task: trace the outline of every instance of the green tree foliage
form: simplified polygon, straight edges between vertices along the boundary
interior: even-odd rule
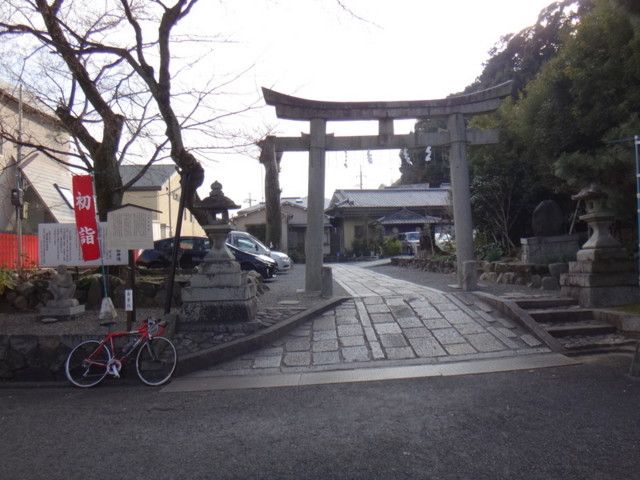
[[[449,153],[447,148],[441,147],[429,147],[429,149],[406,149],[400,152],[400,168],[401,176],[399,184],[412,184],[427,183],[432,187],[438,187],[443,183],[450,183]],[[415,129],[422,132],[433,133],[445,128],[446,124],[443,120],[419,120],[416,124]]]
[[[497,242],[507,249],[514,248],[522,236],[530,236],[531,232],[530,213],[541,200],[556,196],[562,185],[558,178],[553,175],[548,162],[529,163],[523,160],[526,156],[528,147],[514,127],[517,123],[518,111],[517,104],[510,100],[506,100],[500,110],[494,115],[479,118],[472,123],[473,127],[480,129],[496,128],[501,132],[500,143],[470,149],[472,206],[474,215],[474,226],[489,242]]]
[[[514,80],[513,99],[505,101],[499,111],[492,115],[474,118],[470,126],[479,129],[493,128],[500,131],[500,144],[469,148],[468,155],[470,164],[472,203],[474,218],[474,226],[484,238],[491,242],[497,242],[507,249],[515,247],[520,238],[531,235],[531,214],[539,202],[552,197],[561,203],[566,202],[567,195],[562,196],[564,185],[554,174],[554,157],[542,156],[531,150],[528,138],[528,128],[522,120],[520,101],[524,89],[548,62],[555,58],[565,39],[571,36],[575,30],[579,15],[587,13],[592,6],[590,1],[583,1],[577,9],[574,1],[567,0],[553,3],[541,11],[536,24],[517,33],[504,36],[491,52],[491,56],[482,73],[465,91],[474,91],[490,87],[508,80]]]
[[[481,75],[470,89],[485,88],[511,78],[515,80],[514,100],[504,102],[499,111],[489,116],[474,119],[471,126],[477,128],[498,128],[501,134],[500,144],[469,149],[474,225],[489,239],[510,247],[520,238],[531,234],[530,222],[531,214],[539,202],[546,199],[555,199],[567,214],[567,222],[575,206],[570,197],[588,184],[598,182],[609,188],[610,206],[621,221],[635,223],[635,185],[633,143],[629,139],[640,132],[640,20],[638,4],[624,0],[583,0],[579,2],[556,2],[542,11],[536,25],[511,36],[503,37]]]
[[[525,98],[520,102],[521,115],[518,126],[521,136],[528,145],[527,160],[533,161],[537,158],[551,159],[555,174],[564,181],[574,192],[591,183],[600,183],[609,192],[609,206],[621,221],[630,223],[635,221],[635,211],[629,205],[635,205],[634,145],[632,141],[619,142],[640,133],[640,27],[621,2],[610,0],[596,0],[594,9],[582,18],[574,35],[568,38],[556,58],[548,63],[535,80],[527,86]]]
[[[566,37],[574,32],[577,20],[592,8],[592,0],[583,0],[579,2],[575,0],[564,0],[552,3],[541,11],[535,24],[515,34],[511,33],[503,36],[489,53],[490,59],[486,62],[483,71],[476,81],[465,89],[465,93],[481,90],[510,80],[514,81],[514,98],[538,73],[545,63],[556,56]]]

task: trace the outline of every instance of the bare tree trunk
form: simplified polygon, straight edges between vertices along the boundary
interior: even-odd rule
[[[276,250],[281,248],[282,229],[281,226],[281,206],[280,199],[281,189],[279,183],[280,162],[282,157],[283,152],[276,152],[275,147],[274,137],[270,136],[263,140],[257,143],[261,150],[259,160],[265,168],[265,194],[266,216],[266,241],[267,245]]]

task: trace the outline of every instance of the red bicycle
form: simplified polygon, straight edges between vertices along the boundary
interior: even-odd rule
[[[174,372],[177,362],[177,353],[174,345],[168,338],[161,336],[166,330],[166,322],[149,318],[144,321],[142,326],[126,332],[109,333],[102,341],[92,340],[85,341],[79,344],[70,352],[65,364],[65,372],[68,380],[75,386],[85,388],[92,387],[100,383],[108,374],[119,378],[122,366],[137,352],[135,359],[136,372],[141,381],[150,386],[158,386],[167,382]],[[116,348],[116,339],[129,336],[133,338],[122,349]],[[111,325],[116,322],[107,322],[103,325]]]

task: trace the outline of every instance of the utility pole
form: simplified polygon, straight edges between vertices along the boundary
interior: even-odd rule
[[[22,241],[22,228],[23,206],[23,197],[24,193],[23,186],[23,181],[21,169],[22,153],[22,121],[23,113],[22,86],[19,87],[18,112],[18,141],[17,148],[16,171],[16,178],[15,193],[12,193],[12,202],[15,206],[16,212],[16,225],[17,247],[17,259],[16,268],[20,274],[22,271],[22,252],[23,248]]]

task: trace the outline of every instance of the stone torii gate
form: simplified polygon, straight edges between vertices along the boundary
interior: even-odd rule
[[[276,107],[276,116],[282,119],[310,121],[310,133],[295,137],[270,137],[270,155],[288,151],[309,151],[308,184],[308,218],[305,251],[306,262],[305,291],[320,291],[322,283],[324,194],[325,184],[325,151],[335,151],[425,148],[429,146],[449,146],[455,232],[456,238],[458,283],[463,287],[462,276],[464,261],[474,260],[468,165],[466,155],[466,146],[498,143],[498,132],[494,130],[477,131],[466,128],[465,117],[485,114],[498,109],[501,99],[511,94],[512,82],[506,82],[492,88],[469,94],[436,100],[373,102],[339,102],[317,101],[290,96],[266,88],[262,89],[266,104]],[[356,136],[338,137],[326,133],[327,121],[358,121],[377,120],[379,124],[379,134],[375,136]],[[417,119],[422,118],[447,118],[447,131],[435,133],[416,132],[405,135],[395,135],[393,122],[397,119]]]

